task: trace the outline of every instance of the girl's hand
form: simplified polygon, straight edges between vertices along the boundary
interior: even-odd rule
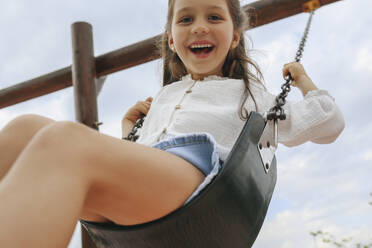
[[[144,101],[137,101],[137,103],[128,110],[128,111],[123,118],[123,120],[128,120],[135,124],[137,120],[147,115],[148,112],[150,108],[153,98],[150,96]]]
[[[305,96],[308,91],[314,90],[318,89],[307,74],[306,73],[303,67],[300,63],[296,62],[290,62],[292,63],[288,63],[283,66],[283,75],[284,79],[286,78],[287,74],[290,74],[293,80],[291,83],[292,86],[297,87],[301,90],[303,95]]]
[[[292,85],[296,87],[298,87],[297,84],[298,86],[297,82],[298,82],[300,78],[305,76],[308,77],[303,67],[300,63],[296,62],[290,62],[292,63],[288,63],[283,66],[283,75],[284,79],[286,78],[287,74],[290,74],[293,80],[291,84]]]

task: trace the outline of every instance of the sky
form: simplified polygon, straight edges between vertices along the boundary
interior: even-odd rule
[[[372,100],[371,80],[372,76],[372,31],[371,0],[344,0],[323,7],[316,11],[301,63],[318,88],[328,90],[342,111],[345,119],[345,129],[334,143],[325,145],[309,143],[290,148],[280,144],[276,154],[278,170],[277,184],[265,221],[253,248],[275,247],[280,248],[304,247],[309,248],[320,248],[335,247],[312,237],[309,233],[321,230],[328,232],[337,241],[349,237],[353,238],[348,247],[359,242],[367,244],[372,242],[372,195],[372,169],[372,119],[370,107]],[[89,22],[93,27],[95,56],[133,44],[163,32],[166,18],[166,0],[146,1],[92,1],[76,0],[55,1],[37,0],[32,1],[18,0],[8,1],[0,0],[0,54],[3,61],[0,66],[0,89],[8,87],[70,65],[72,61],[71,36],[71,24],[78,21]],[[155,95],[160,88],[162,63],[159,59],[139,66],[109,75],[97,99],[101,132],[119,138],[121,137],[121,119],[129,108],[139,101]],[[304,13],[244,32],[245,36],[253,42],[249,45],[250,55],[257,62],[264,74],[266,87],[276,95],[284,82],[281,71],[284,64],[293,61],[309,15]],[[17,116],[30,113],[42,115],[58,121],[66,120],[75,121],[74,102],[72,87],[9,107],[0,109],[0,129]],[[69,248],[81,248],[79,225],[72,237]],[[299,90],[293,89],[288,97],[292,102],[303,99]],[[244,5],[254,1],[243,1]]]

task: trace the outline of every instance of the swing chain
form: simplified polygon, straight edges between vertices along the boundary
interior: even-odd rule
[[[289,72],[285,77],[286,82],[281,86],[282,91],[276,98],[276,105],[270,109],[266,115],[266,119],[269,120],[284,120],[286,119],[286,115],[283,108],[282,107],[286,102],[286,98],[291,89],[290,86],[293,79],[290,74]],[[310,27],[312,19],[314,13],[314,9],[310,14],[304,33],[298,49],[296,53],[295,60],[296,62],[300,62],[304,48],[306,42]]]
[[[303,50],[306,42],[310,27],[312,21],[313,13],[314,15],[314,10],[310,12],[310,14],[305,30],[301,41],[297,52],[296,54],[295,61],[298,62],[301,60]]]
[[[144,117],[140,118],[136,121],[136,122],[130,133],[129,133],[127,137],[124,137],[121,139],[131,141],[135,142],[139,137],[139,135],[135,135],[138,129],[142,127],[144,121]]]

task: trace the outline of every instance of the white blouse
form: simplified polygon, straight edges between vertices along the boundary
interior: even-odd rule
[[[245,122],[239,118],[240,107],[245,86],[243,80],[219,77],[214,75],[206,77],[201,81],[192,80],[190,73],[180,80],[169,85],[163,86],[153,99],[152,103],[142,127],[138,131],[139,137],[136,142],[150,146],[164,139],[187,133],[209,133],[215,139],[221,160],[225,160],[244,126]],[[335,103],[334,98],[325,90],[314,90],[307,93],[302,101],[294,102],[287,101],[283,108],[287,116],[286,120],[278,120],[278,142],[288,146],[296,146],[308,141],[316,143],[331,143],[337,138],[344,128],[344,118],[339,108]],[[257,113],[263,114],[275,105],[275,95],[269,93],[260,83],[250,82],[250,89],[257,103]],[[244,105],[248,112],[256,110],[251,96],[249,95]]]

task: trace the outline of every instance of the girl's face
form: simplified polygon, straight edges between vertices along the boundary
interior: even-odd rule
[[[170,49],[177,53],[194,80],[199,80],[209,75],[217,75],[222,76],[222,67],[229,50],[234,48],[238,45],[240,37],[240,32],[234,31],[233,24],[227,4],[225,0],[176,0],[174,5],[173,16],[171,27],[171,34],[168,34],[168,38]]]

